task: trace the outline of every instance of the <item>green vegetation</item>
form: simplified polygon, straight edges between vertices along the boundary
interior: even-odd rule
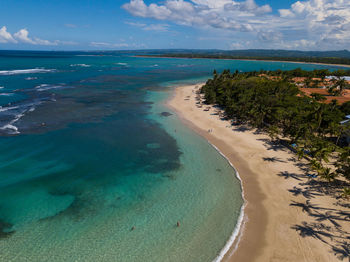
[[[323,95],[316,94],[309,97],[300,92],[299,88],[289,80],[293,77],[318,77],[323,78],[329,75],[344,75],[350,73],[343,71],[331,72],[324,70],[304,71],[300,69],[290,71],[273,71],[247,72],[241,73],[237,71],[233,73],[226,69],[222,74],[218,74],[214,71],[213,79],[209,79],[200,91],[204,94],[206,103],[219,105],[225,111],[226,117],[232,120],[234,124],[246,124],[266,131],[272,139],[282,139],[288,142],[289,146],[297,153],[298,158],[305,158],[309,160],[310,168],[317,173],[319,177],[330,182],[340,176],[350,181],[350,147],[343,142],[341,138],[350,131],[350,126],[339,124],[350,111],[350,101],[340,106],[335,100],[328,104],[322,103],[324,99]],[[349,192],[344,188],[344,193]]]
[[[335,64],[350,65],[350,55],[349,51],[343,50],[345,51],[311,52],[294,51],[280,50],[248,50],[226,51],[217,51],[209,50],[205,51],[191,50],[178,50],[180,51],[173,50],[171,53],[170,51],[167,53],[154,51],[151,55],[147,53],[143,55],[150,56],[162,57],[181,58],[196,58],[219,59],[233,59],[242,60],[246,59],[253,60],[284,61],[295,62],[318,63],[331,64]]]

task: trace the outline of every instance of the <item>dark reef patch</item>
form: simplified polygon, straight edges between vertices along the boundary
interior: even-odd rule
[[[40,221],[47,221],[57,219],[68,218],[76,222],[78,222],[82,220],[87,217],[95,215],[98,211],[98,209],[104,205],[101,201],[94,200],[86,197],[78,196],[80,197],[75,197],[74,201],[64,210],[63,210],[52,216],[41,219]]]
[[[164,117],[168,117],[174,115],[172,113],[168,112],[162,112],[160,115]]]
[[[0,220],[0,240],[3,239],[10,237],[11,235],[15,233],[15,231],[10,231],[10,230],[13,225],[2,220]]]

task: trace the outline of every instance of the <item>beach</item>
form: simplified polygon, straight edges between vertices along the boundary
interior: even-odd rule
[[[324,205],[324,196],[315,196],[320,191],[310,192],[304,188],[322,188],[319,184],[307,185],[308,177],[297,175],[298,169],[287,161],[293,156],[268,142],[263,135],[256,135],[240,126],[232,127],[215,114],[217,109],[198,108],[195,91],[190,87],[179,93],[179,118],[165,105],[172,95],[175,86],[205,82],[214,68],[219,72],[228,69],[249,72],[263,69],[271,71],[280,69],[291,70],[301,65],[304,70],[322,69],[323,66],[225,60],[140,58],[116,52],[111,55],[73,52],[70,58],[60,52],[50,52],[50,58],[36,52],[4,52],[9,57],[0,61],[0,148],[0,216],[0,261],[147,261],[216,262],[233,257],[234,261],[274,260],[286,260],[283,251],[292,259],[301,257],[279,242],[288,241],[293,249],[298,243],[325,252],[312,261],[330,260],[335,258],[332,245],[336,248],[337,256],[347,252],[342,242],[348,241],[339,230],[346,231],[346,213],[336,213],[342,206],[335,206],[336,199],[330,198],[330,205]],[[188,125],[204,135],[197,135]],[[242,183],[245,201],[242,196]]]
[[[237,236],[224,256],[223,261],[339,261],[349,259],[350,206],[347,200],[340,199],[341,190],[337,187],[330,186],[317,179],[313,179],[307,175],[309,171],[305,161],[298,161],[295,155],[291,150],[280,144],[272,142],[267,135],[243,126],[232,126],[229,121],[222,119],[219,109],[212,106],[203,105],[199,104],[197,92],[200,84],[176,87],[173,97],[166,104],[175,111],[180,119],[199,134],[204,137],[224,155],[237,171],[242,181],[243,194],[245,200],[243,221]]]

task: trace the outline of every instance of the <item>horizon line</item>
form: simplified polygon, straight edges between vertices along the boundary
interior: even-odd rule
[[[196,49],[190,48],[148,48],[144,49],[100,49],[102,50],[96,49],[91,49],[69,50],[57,50],[53,49],[49,50],[27,49],[0,49],[0,52],[8,51],[12,51],[35,52],[117,52],[140,51],[165,51],[167,50],[172,51],[170,50],[177,51],[183,50],[194,51],[222,51],[226,52],[233,51],[276,51],[299,52],[342,52],[340,51],[350,52],[350,50],[346,49],[330,50],[308,50],[286,49],[266,49],[262,48],[238,49],[217,49],[213,48],[209,49],[195,48]]]

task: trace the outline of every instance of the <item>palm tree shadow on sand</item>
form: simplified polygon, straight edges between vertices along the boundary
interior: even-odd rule
[[[350,261],[350,233],[344,230],[341,224],[348,223],[350,222],[350,211],[344,211],[344,207],[349,208],[344,200],[339,197],[341,190],[343,181],[336,181],[331,184],[321,181],[313,179],[310,179],[306,182],[300,182],[298,187],[295,186],[289,190],[294,196],[302,196],[305,201],[292,201],[289,205],[301,209],[303,213],[307,214],[312,222],[303,221],[299,224],[293,225],[291,228],[296,231],[301,237],[306,238],[311,237],[329,246],[329,250],[338,260],[343,261],[345,260]],[[334,199],[333,208],[325,207],[311,202],[315,197],[319,197],[324,195],[329,195]]]
[[[310,219],[307,221],[300,221],[300,223],[294,225],[290,228],[294,230],[303,238],[312,238],[323,243],[329,247],[329,252],[334,255],[335,259],[341,261],[350,261],[350,232],[345,231],[342,225],[350,222],[350,202],[341,198],[342,190],[345,187],[350,187],[349,183],[337,179],[333,182],[326,182],[312,176],[312,173],[309,166],[305,163],[298,161],[295,156],[286,160],[292,161],[299,171],[295,172],[283,171],[276,174],[276,175],[285,179],[297,181],[297,185],[294,183],[293,187],[287,190],[299,201],[292,200],[290,207],[300,208]],[[288,151],[292,149],[286,146],[278,141],[272,141],[268,139],[261,139],[268,150],[279,151]],[[320,204],[313,203],[316,199],[323,196],[330,196],[332,200],[332,206],[325,207]],[[266,162],[279,162],[283,163],[284,160],[276,157],[262,158]]]

